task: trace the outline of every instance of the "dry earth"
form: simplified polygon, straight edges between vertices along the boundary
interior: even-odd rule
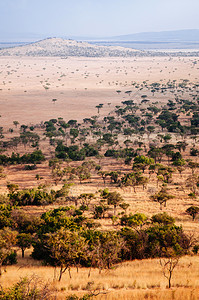
[[[119,105],[124,98],[129,99],[124,93],[127,89],[133,91],[130,98],[140,101],[140,96],[132,86],[134,82],[142,83],[143,81],[154,82],[167,82],[171,80],[188,80],[193,83],[198,83],[199,59],[193,57],[181,58],[158,57],[116,58],[70,58],[64,59],[58,58],[8,57],[0,57],[0,125],[7,130],[13,126],[13,121],[17,120],[21,124],[31,125],[53,118],[63,117],[67,121],[71,119],[82,121],[83,118],[92,116],[97,114],[96,104],[104,103],[104,107],[100,112],[101,116],[106,115],[115,105]],[[100,296],[99,299],[198,299],[198,275],[198,258],[194,259],[185,257],[177,272],[180,277],[174,277],[174,290],[175,298],[172,293],[165,289],[166,285],[164,278],[160,276],[161,271],[157,261],[131,262],[126,269],[122,266],[100,277],[95,269],[92,280],[103,288],[107,286],[110,293],[106,296]],[[169,201],[168,206],[164,210],[176,218],[177,225],[183,225],[185,231],[199,235],[199,227],[198,220],[193,222],[190,217],[184,214],[186,208],[192,204],[197,204],[198,200],[189,200],[185,193],[173,189],[176,198]],[[160,212],[159,204],[149,202],[149,193],[139,188],[135,195],[130,189],[119,190],[127,203],[131,204],[130,209],[133,213],[142,212],[149,216],[156,213]],[[4,187],[7,180],[18,183],[22,186],[36,185],[35,174],[38,170],[29,173],[17,167],[13,166],[8,168],[8,177],[3,181]],[[28,274],[35,273],[47,279],[43,274],[47,273],[42,266],[36,271],[31,267],[25,270],[20,264],[20,272],[14,267],[10,267],[2,282],[10,284],[14,282],[21,276]],[[81,270],[76,282],[65,281],[58,288],[66,291],[74,289],[74,293],[86,286],[88,280],[79,278],[84,275],[85,270]],[[96,187],[94,179],[93,184],[77,185],[71,189],[71,195],[77,195],[84,192],[92,192],[103,186],[102,180]],[[43,163],[39,170],[46,181],[51,177],[47,169],[47,163]],[[164,96],[155,96],[153,101],[167,101],[172,95],[168,94]],[[32,208],[28,207],[29,213],[41,213],[45,208]],[[118,168],[119,162],[111,161],[112,168]],[[183,181],[176,173],[174,181]],[[107,228],[112,224],[104,223],[101,228]],[[10,278],[11,274],[15,274],[15,279]],[[46,154],[50,149],[42,149]],[[104,168],[106,170],[106,161],[103,162]],[[121,90],[123,92],[118,95],[117,90]],[[58,99],[54,104],[51,99]],[[183,284],[187,288],[180,289]],[[110,186],[110,190],[117,189]],[[136,286],[132,286],[136,279]],[[153,275],[155,269],[158,273]],[[53,270],[47,270],[53,274]],[[125,273],[129,275],[127,280]],[[70,284],[76,286],[71,288]],[[107,285],[103,282],[107,281]]]
[[[63,117],[66,121],[73,118],[79,120],[96,114],[98,110],[94,107],[100,103],[111,103],[111,107],[117,105],[123,100],[123,96],[117,94],[115,90],[120,90],[124,91],[132,89],[132,83],[147,81],[150,83],[155,82],[167,82],[170,80],[178,80],[187,79],[193,82],[198,82],[199,58],[189,58],[149,57],[137,58],[72,58],[64,59],[58,58],[0,57],[0,115],[1,113],[0,126],[11,127],[13,121],[17,120],[22,124],[33,124],[53,118]],[[103,110],[104,115],[110,110],[109,106],[105,106]],[[131,98],[136,98],[138,95],[134,93]],[[58,99],[54,104],[51,99]],[[153,99],[160,101],[161,99]]]
[[[0,96],[1,112],[0,125],[7,130],[13,126],[13,121],[17,120],[21,124],[31,125],[54,118],[62,117],[66,120],[75,119],[82,121],[84,117],[89,117],[97,114],[96,104],[104,103],[104,107],[100,111],[101,118],[122,101],[129,98],[124,92],[128,90],[133,90],[130,99],[140,101],[140,94],[131,84],[135,82],[141,83],[148,80],[148,83],[157,82],[167,82],[171,80],[188,80],[193,83],[198,83],[199,60],[195,58],[167,58],[159,57],[153,58],[149,57],[139,58],[72,58],[64,59],[58,58],[0,57]],[[20,166],[11,166],[6,170],[7,176],[1,183],[1,188],[3,192],[7,181],[18,183],[21,188],[35,186],[39,183],[34,179],[37,173],[44,177],[43,183],[52,181],[47,161],[34,171],[27,172]],[[190,204],[197,204],[197,200],[190,201],[184,192],[173,188],[173,192],[177,198],[169,201],[166,211],[176,217],[178,224],[183,224],[188,231],[193,229],[199,234],[198,222],[191,222],[189,217],[183,213]],[[120,191],[128,203],[130,203],[134,213],[141,212],[151,215],[159,212],[159,204],[149,202],[150,189],[157,189],[153,184],[148,186],[148,193],[139,187],[136,194],[129,188]],[[103,181],[98,176],[96,185],[96,178],[94,177],[91,184],[77,185],[71,188],[71,195],[75,196],[85,192],[94,192],[103,186]],[[103,169],[117,170],[130,171],[132,167],[122,166],[121,162],[114,160],[107,163],[105,158],[102,162]],[[169,93],[165,95],[159,94],[154,96],[150,95],[154,101],[164,102],[175,97]],[[41,145],[42,151],[49,157],[52,148],[47,142]],[[184,177],[182,179],[177,172],[174,176],[174,181],[183,183]],[[183,176],[187,177],[191,171],[185,171]],[[23,146],[17,151],[24,152]],[[51,99],[58,99],[54,104]],[[184,158],[188,158],[187,154],[183,153]],[[120,95],[115,91],[121,90]],[[153,140],[153,134],[149,139]]]

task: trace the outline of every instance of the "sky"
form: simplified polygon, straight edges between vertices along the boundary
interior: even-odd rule
[[[68,37],[78,36],[95,37],[104,37],[131,34],[134,33],[154,31],[164,31],[186,29],[199,29],[199,0],[0,0],[0,39],[12,37],[38,36],[51,37],[59,36]]]

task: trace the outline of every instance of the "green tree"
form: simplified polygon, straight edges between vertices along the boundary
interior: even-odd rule
[[[193,174],[189,176],[188,177],[185,182],[186,186],[189,187],[190,191],[191,190],[195,195],[197,191],[197,189],[199,186],[199,176],[195,174]]]
[[[155,159],[146,157],[143,155],[139,156],[137,156],[134,158],[133,169],[141,169],[143,172],[143,174],[147,166],[151,166],[149,165],[154,164],[154,160]]]
[[[119,174],[122,172],[119,171],[113,171],[109,173],[110,179],[111,177],[111,183],[113,181],[115,183],[119,182],[118,181]]]
[[[96,106],[96,107],[98,111],[98,115],[100,110],[103,106],[103,104],[100,104]]]
[[[186,213],[191,216],[192,216],[193,221],[194,221],[196,217],[199,213],[199,207],[195,206],[190,206],[186,211]]]
[[[72,136],[71,142],[74,143],[75,139],[77,138],[79,134],[79,130],[76,128],[71,128],[70,131],[70,136]]]
[[[125,248],[125,242],[123,238],[116,233],[114,232],[104,232],[99,234],[99,236],[95,239],[94,246],[93,250],[90,252],[91,258],[91,264],[94,265],[98,266],[100,273],[102,269],[111,268],[111,266],[120,261],[120,255],[121,251]]]
[[[152,223],[156,223],[166,225],[173,225],[175,223],[175,219],[167,214],[168,213],[163,212],[165,213],[162,213],[156,214],[151,217],[151,221]]]
[[[168,183],[170,182],[172,177],[172,173],[174,172],[174,169],[169,166],[167,166],[160,164],[156,164],[157,174],[157,176],[162,176],[163,178],[164,183]]]
[[[12,221],[11,217],[12,207],[9,205],[4,204],[0,204],[0,229],[3,229],[5,227],[11,227],[12,225]]]
[[[148,218],[144,214],[140,213],[134,214],[130,213],[129,216],[125,215],[121,217],[121,225],[124,226],[134,227],[141,226],[146,222]]]
[[[83,165],[80,166],[79,165],[76,169],[75,167],[75,173],[79,179],[80,183],[81,184],[83,180],[86,180],[91,178],[91,174],[89,169]]]
[[[10,228],[7,227],[1,230],[0,231],[0,277],[2,274],[2,266],[4,262],[7,257],[7,256],[11,254],[13,250],[13,248],[16,244],[16,240],[17,232],[10,229]]]
[[[185,169],[185,167],[183,167],[187,164],[186,163],[184,159],[178,159],[174,161],[173,164],[177,169],[181,176],[182,178],[182,173]]]
[[[17,121],[13,121],[13,123],[16,127],[16,129],[18,124],[19,126],[19,122]]]
[[[112,192],[108,193],[107,197],[107,201],[108,205],[113,205],[114,209],[114,215],[116,215],[116,210],[117,206],[123,202],[124,200],[120,194],[120,193],[115,192]]]
[[[47,234],[47,245],[49,252],[50,250],[50,255],[54,262],[55,266],[59,266],[60,267],[59,278],[58,280],[60,281],[64,272],[68,269],[69,270],[69,274],[71,277],[70,272],[70,267],[74,265],[77,266],[80,261],[84,256],[86,252],[87,246],[87,244],[84,238],[77,232],[73,232],[63,228],[62,228],[54,233]]]
[[[17,235],[17,245],[22,251],[22,258],[24,258],[24,254],[26,249],[30,248],[30,247],[32,243],[32,237],[30,233],[19,233],[21,234]]]
[[[148,181],[148,178],[141,175],[141,172],[137,172],[139,171],[125,174],[124,175],[121,179],[121,181],[120,185],[123,186],[129,186],[133,187],[135,194],[136,192],[136,186],[143,185],[143,189],[145,188]]]
[[[98,175],[100,175],[102,178],[105,186],[106,180],[106,179],[109,175],[109,172],[107,171],[100,171],[99,170]]]
[[[167,201],[174,198],[174,196],[168,193],[167,189],[164,187],[162,187],[162,188],[159,192],[155,194],[150,196],[150,199],[155,202],[158,202],[160,204],[160,208],[162,211],[162,205],[163,203],[166,208],[166,205]]]
[[[90,204],[90,203],[95,197],[93,193],[83,193],[77,198],[79,199],[82,206],[84,206],[88,207]]]

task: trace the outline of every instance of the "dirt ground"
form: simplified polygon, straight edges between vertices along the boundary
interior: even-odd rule
[[[17,120],[20,124],[36,124],[54,118],[62,117],[67,121],[71,119],[76,119],[80,121],[84,118],[92,116],[97,114],[96,104],[104,103],[103,108],[100,112],[100,116],[107,115],[115,106],[120,104],[123,99],[129,99],[129,95],[125,95],[125,91],[132,90],[131,99],[140,99],[140,95],[132,84],[145,81],[149,83],[158,82],[166,83],[173,80],[179,81],[187,79],[192,83],[198,83],[199,58],[190,57],[185,58],[181,57],[172,58],[166,57],[113,58],[69,58],[65,59],[57,58],[11,57],[0,57],[0,116],[0,123],[7,131],[10,127],[14,128],[13,121]],[[19,184],[20,188],[30,187],[39,185],[34,176],[38,173],[44,178],[41,183],[52,183],[48,162],[44,162],[34,171],[24,171],[23,166],[9,166],[6,170],[7,177],[1,181],[1,191],[5,192],[7,181]],[[195,232],[199,233],[198,222],[192,222],[190,217],[184,213],[188,206],[197,204],[197,200],[190,200],[184,192],[178,190],[173,186],[174,199],[169,201],[168,206],[164,210],[175,217],[179,225],[183,224],[186,230],[190,231],[194,228]],[[130,204],[130,209],[133,213],[142,212],[149,216],[160,211],[159,204],[149,202],[150,189],[156,190],[156,184],[151,183],[144,192],[140,186],[136,194],[129,188],[119,191],[123,196],[126,202]],[[71,195],[76,196],[84,192],[95,192],[100,188],[104,187],[102,179],[95,175],[90,184],[76,184],[71,189]],[[121,167],[125,170],[126,166],[121,166],[121,162],[114,160],[107,164],[106,158],[102,163],[103,169],[116,170]],[[153,101],[166,101],[174,96],[169,93],[165,95],[161,94],[154,96]],[[41,146],[41,150],[48,156],[52,149],[45,141]],[[182,182],[189,174],[184,174],[182,179],[177,172],[174,176],[174,182]],[[107,183],[110,189],[118,189]],[[18,149],[19,152],[24,152],[24,149]],[[52,99],[58,99],[54,103]],[[118,89],[122,93],[117,93]]]
[[[198,83],[199,58],[190,57],[184,58],[157,57],[121,58],[69,58],[65,59],[57,58],[9,57],[0,57],[0,127],[2,126],[9,137],[8,128],[14,128],[13,121],[18,121],[20,125],[24,124],[28,125],[35,124],[54,118],[62,117],[66,121],[73,119],[80,120],[97,114],[96,105],[103,103],[104,105],[100,112],[100,118],[107,114],[124,99],[129,99],[125,92],[132,90],[130,99],[141,99],[140,95],[133,84],[145,81],[149,83],[188,80],[192,83]],[[66,274],[62,284],[56,286],[62,300],[66,294],[77,293],[83,294],[89,281],[93,281],[97,287],[111,294],[101,295],[96,299],[198,299],[198,274],[195,267],[198,262],[198,256],[183,258],[174,278],[174,288],[170,291],[166,289],[166,284],[158,260],[137,261],[124,264],[108,273],[99,276],[98,271],[94,269],[90,280],[85,277],[87,270],[82,269],[76,279],[69,280]],[[116,190],[121,193],[126,203],[130,204],[127,213],[145,213],[148,217],[160,212],[160,205],[149,200],[152,191],[157,191],[155,174],[145,191],[140,186],[135,194],[131,188],[122,189],[107,183],[110,192]],[[162,209],[176,219],[176,225],[182,225],[188,234],[195,233],[195,238],[199,237],[199,225],[198,220],[192,221],[190,216],[185,214],[185,210],[191,205],[198,205],[198,199],[189,199],[188,194],[173,184],[171,187],[171,191],[175,198],[168,201],[167,207]],[[20,188],[36,186],[40,183],[46,184],[52,181],[47,161],[38,166],[37,170],[27,171],[20,165],[5,167],[6,178],[2,179],[0,187],[1,192],[6,192],[6,181],[19,184]],[[20,259],[18,266],[8,267],[8,272],[4,274],[2,284],[8,286],[17,281],[19,277],[34,274],[48,280],[46,273],[52,280],[54,269],[41,266],[33,266],[27,252],[25,266]],[[82,184],[76,183],[70,190],[70,196],[77,196],[82,193],[95,192],[104,186],[102,179],[94,174],[90,183]],[[126,166],[119,161],[110,159],[108,164],[104,157],[102,163],[103,170],[109,169],[114,170],[121,168],[122,172],[131,170],[131,166]],[[38,215],[51,207],[25,207],[24,210],[28,213]],[[181,178],[177,171],[173,176],[174,182],[180,182],[183,188],[184,180],[189,174],[191,170],[186,170]],[[167,101],[175,96],[168,93],[163,95],[154,96],[153,101]],[[113,226],[111,219],[102,222],[102,229],[119,228],[117,224]],[[41,149],[45,155],[50,155],[51,147],[43,142]],[[45,178],[38,183],[35,178],[36,173]],[[21,153],[25,149],[19,149]]]
[[[130,89],[134,92],[132,83],[136,82],[140,83],[144,81],[153,82],[166,82],[174,80],[179,81],[185,79],[195,83],[198,82],[199,59],[192,57],[179,57],[174,58],[164,57],[114,58],[66,58],[68,59],[54,58],[14,57],[0,57],[0,112],[1,116],[0,121],[0,126],[8,127],[13,126],[12,122],[16,120],[23,124],[35,124],[53,118],[62,117],[66,120],[75,119],[81,120],[97,113],[95,106],[101,103],[112,103],[104,106],[103,111],[104,115],[111,107],[121,103],[123,96],[115,92],[118,90],[125,91]],[[132,94],[132,98],[136,96],[136,91]],[[52,99],[58,99],[54,103]]]

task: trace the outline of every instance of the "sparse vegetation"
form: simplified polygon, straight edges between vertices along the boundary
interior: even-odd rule
[[[166,299],[175,298],[181,288],[187,300],[192,293],[197,295],[198,287],[194,265],[198,264],[198,198],[199,194],[198,151],[198,84],[195,79],[189,80],[183,79],[132,81],[135,70],[133,64],[139,65],[135,58],[129,58],[129,65],[114,58],[106,61],[108,67],[99,60],[101,72],[94,75],[83,59],[79,58],[78,70],[63,60],[64,69],[56,59],[51,61],[55,82],[46,76],[48,62],[41,58],[42,68],[38,66],[39,88],[44,97],[38,105],[46,105],[45,118],[41,108],[41,117],[22,116],[16,115],[8,124],[2,110],[0,133],[0,253],[2,288],[2,299],[7,299],[15,294],[25,293],[28,285],[30,293],[34,293],[29,279],[10,279],[12,270],[17,274],[22,274],[27,267],[37,273],[44,272],[44,280],[53,282],[59,297],[74,299],[92,299],[96,294],[96,299],[112,298],[122,299],[122,292],[128,299],[153,298],[155,292],[161,300],[163,287],[172,287],[171,291],[164,290]],[[78,102],[79,114],[65,107],[65,101],[75,94],[64,87],[77,77],[77,73],[87,85],[83,86],[78,97],[87,97],[93,101],[85,109],[83,100]],[[93,99],[94,84],[111,89],[101,98]],[[104,82],[100,75],[111,71],[111,64],[117,67],[112,81]],[[170,68],[169,58],[162,57],[162,64]],[[43,289],[39,285],[37,299]],[[23,96],[28,98],[29,87]],[[183,61],[190,65],[190,57]],[[9,83],[4,80],[3,89]],[[117,79],[121,72],[121,82]],[[140,273],[145,274],[141,280]],[[156,65],[156,57],[152,63]]]

